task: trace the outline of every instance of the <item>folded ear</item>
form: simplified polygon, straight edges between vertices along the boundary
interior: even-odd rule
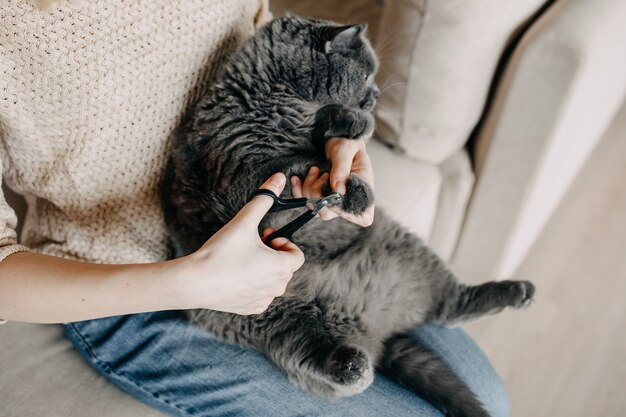
[[[328,31],[328,39],[325,45],[326,53],[340,52],[348,52],[362,47],[363,43],[360,35],[365,32],[367,25],[363,24],[356,24],[354,25],[350,25],[334,27],[330,27]]]

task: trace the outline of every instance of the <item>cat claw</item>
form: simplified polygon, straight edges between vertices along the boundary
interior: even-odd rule
[[[525,285],[523,285],[524,293],[520,306],[520,307],[525,308],[529,306],[534,302],[535,288],[534,284],[531,283],[531,282],[525,281],[521,283]]]
[[[519,292],[519,294],[516,298],[514,305],[514,307],[519,308],[525,308],[529,306],[534,301],[535,287],[531,282],[527,281],[520,281],[515,283],[515,290]]]

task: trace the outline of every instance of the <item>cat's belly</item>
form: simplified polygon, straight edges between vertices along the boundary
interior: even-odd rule
[[[365,229],[340,219],[327,222],[319,222],[303,230],[296,243],[302,247],[307,259],[303,267],[295,273],[289,285],[287,294],[307,302],[316,302],[330,314],[337,314],[358,320],[376,334],[389,334],[409,329],[423,323],[433,305],[433,281],[423,269],[424,252],[428,252],[421,240],[379,210],[371,227]]]
[[[357,320],[368,328],[369,333],[380,335],[383,339],[391,334],[412,328],[423,322],[432,304],[428,288],[422,288],[419,279],[406,271],[391,257],[386,260],[382,260],[374,266],[367,258],[360,261],[353,259],[349,262],[343,263],[338,260],[320,265],[307,264],[295,274],[288,288],[286,296],[317,303],[329,314]]]

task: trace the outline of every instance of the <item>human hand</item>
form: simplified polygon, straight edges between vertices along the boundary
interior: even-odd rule
[[[291,184],[293,197],[305,197],[312,198],[323,197],[322,188],[328,179],[333,190],[345,196],[346,190],[346,182],[350,174],[356,174],[360,177],[374,190],[374,181],[372,164],[366,149],[364,141],[360,140],[337,138],[332,138],[327,141],[325,145],[326,158],[331,162],[331,170],[330,175],[326,173],[320,174],[318,167],[312,167],[303,182],[297,177],[291,177]],[[337,207],[329,206],[320,211],[319,216],[324,220],[329,220],[338,216],[365,227],[373,223],[375,208],[373,204],[367,211],[358,216],[344,211]]]
[[[193,308],[205,308],[244,315],[259,314],[266,310],[275,297],[283,295],[290,279],[295,271],[301,267],[304,262],[304,255],[297,246],[285,238],[274,239],[271,243],[272,248],[266,246],[258,235],[258,225],[274,202],[269,196],[260,195],[255,197],[226,225],[213,236],[196,252],[188,256],[184,263],[186,281],[191,279],[191,283],[185,282],[191,292],[188,296]],[[276,173],[260,187],[272,191],[279,196],[285,184],[285,175]],[[266,236],[274,230],[265,229],[263,235]]]

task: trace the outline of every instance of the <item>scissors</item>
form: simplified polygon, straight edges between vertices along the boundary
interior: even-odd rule
[[[304,207],[308,204],[314,204],[313,208],[305,212],[289,223],[267,236],[264,243],[269,246],[269,243],[273,240],[280,237],[284,237],[290,240],[293,234],[316,216],[326,205],[338,203],[342,198],[341,194],[335,192],[321,198],[301,198],[285,199],[278,197],[275,193],[270,190],[264,189],[259,189],[252,194],[251,199],[258,195],[265,195],[270,197],[275,201],[268,212],[277,212],[297,208]]]

